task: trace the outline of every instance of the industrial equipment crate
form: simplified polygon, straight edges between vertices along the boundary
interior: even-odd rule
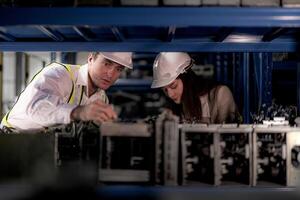
[[[251,125],[225,124],[218,128],[218,131],[215,137],[215,176],[215,181],[216,185],[243,185],[250,186],[252,182],[252,131],[253,130]]]
[[[298,128],[286,126],[276,127],[267,127],[263,125],[258,125],[254,128],[253,139],[253,186],[295,186],[299,184],[300,176],[300,171],[299,164],[300,158],[299,154],[300,150],[300,129]]]
[[[215,158],[216,134],[217,130],[220,125],[211,125],[207,126],[206,124],[183,124],[180,130],[181,136],[181,152],[182,176],[181,181],[183,185],[206,185],[204,186],[212,185],[210,186],[216,185],[215,174],[215,166],[216,162]]]

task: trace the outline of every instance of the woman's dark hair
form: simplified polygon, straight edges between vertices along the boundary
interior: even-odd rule
[[[201,102],[199,97],[203,95],[208,94],[208,101],[211,102],[215,102],[211,99],[215,97],[216,90],[214,89],[219,85],[215,82],[211,80],[207,80],[200,76],[197,76],[193,70],[189,69],[184,73],[180,74],[177,78],[181,79],[183,83],[183,91],[182,95],[180,108],[177,108],[177,110],[173,110],[175,114],[178,114],[178,112],[183,115],[184,120],[188,122],[198,122],[201,120],[202,116],[202,109]]]

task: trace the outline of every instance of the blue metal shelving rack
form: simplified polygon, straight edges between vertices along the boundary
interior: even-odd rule
[[[190,8],[179,7],[175,8],[169,7],[153,7],[149,8],[133,7],[117,8],[100,7],[98,8],[0,8],[0,36],[2,40],[0,44],[0,50],[5,51],[89,51],[93,50],[112,51],[116,49],[120,51],[138,51],[149,52],[172,51],[207,52],[291,52],[298,50],[297,34],[300,26],[300,9],[284,8],[252,8],[208,7]]]
[[[270,58],[272,52],[297,52],[299,48],[300,8],[280,8],[212,7],[100,7],[96,8],[0,8],[0,51],[112,51],[158,52],[165,51],[212,52],[230,52],[241,53],[239,65],[242,79],[238,85],[243,91],[244,120],[249,123],[249,53],[258,53],[259,60],[255,64],[257,68],[259,83],[268,83],[271,75],[269,68],[264,68],[264,63],[271,67]],[[259,93],[263,94],[263,102],[270,101],[270,88],[268,84],[259,84]]]

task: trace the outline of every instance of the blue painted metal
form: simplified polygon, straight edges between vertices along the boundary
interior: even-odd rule
[[[73,29],[83,38],[87,41],[91,41],[96,38],[95,34],[92,33],[88,28],[80,27],[73,26]]]
[[[111,27],[111,30],[115,37],[116,37],[117,41],[120,41],[121,42],[125,40],[125,38],[121,31],[116,27]]]
[[[284,62],[281,61],[273,62],[273,69],[276,70],[297,70],[298,62],[300,61],[296,62],[298,61],[294,61],[290,60],[292,61],[285,60]]]
[[[262,103],[267,104],[265,105],[270,106],[272,103],[272,74],[273,68],[272,53],[262,53],[262,62],[263,60],[262,67],[263,67],[262,71],[263,75],[262,86],[262,95],[263,93],[262,99]]]
[[[280,199],[284,198],[289,199],[297,199],[298,196],[296,187],[285,187],[281,186],[275,187],[243,187],[239,186],[221,187],[203,187],[191,186],[187,187],[175,186],[150,186],[146,187],[136,186],[120,185],[114,186],[106,186],[96,187],[96,196],[100,199],[147,199],[157,199],[162,196],[172,196],[180,197],[180,199],[184,199],[186,196],[189,199],[200,199],[204,197],[207,199],[223,199],[229,197],[233,200],[240,199],[241,196],[246,197],[250,197],[250,196],[254,199],[271,199],[275,196]]]
[[[118,7],[112,8],[97,7],[99,8],[0,8],[0,22],[0,26],[17,25],[75,25],[95,25],[118,26],[187,26],[204,26],[211,27],[215,26],[222,27],[282,27],[300,27],[300,10],[296,8],[238,8],[228,7],[224,8],[218,7],[212,7],[192,8],[188,7],[176,8],[163,8],[159,7],[151,8],[130,8],[132,7],[122,8]]]
[[[72,64],[76,64],[76,53],[72,52],[61,52],[61,62],[63,63]]]
[[[297,112],[298,110],[297,116],[299,116],[300,110],[300,65],[298,62],[297,69]]]
[[[253,97],[255,98],[252,98],[254,102],[254,108],[253,112],[255,113],[259,110],[262,105],[263,91],[263,68],[262,63],[263,65],[262,57],[262,53],[255,53],[253,54],[254,74],[254,80],[255,78],[254,85],[254,93]]]
[[[243,53],[243,86],[244,90],[243,97],[243,115],[244,123],[250,123],[250,112],[249,95],[249,53]]]
[[[168,32],[166,40],[166,42],[172,42],[173,38],[174,40],[176,30],[176,26],[172,26],[168,27]]]
[[[26,74],[25,69],[25,54],[22,52],[16,52],[15,55],[16,65],[15,70],[16,68],[15,79],[15,93],[17,97],[20,93],[21,93],[24,88],[25,84],[25,78]]]
[[[56,61],[56,52],[51,52],[50,55],[50,61],[52,62]]]
[[[222,62],[223,76],[222,74],[223,78],[223,83],[227,85],[228,83],[228,69],[229,65],[228,64],[229,60],[228,59],[228,55],[227,53],[223,53],[222,58]]]
[[[273,28],[272,30],[264,35],[262,39],[263,42],[268,42],[273,40],[277,38],[289,30],[286,28]]]
[[[273,68],[272,53],[256,53],[258,54],[254,54],[254,69],[255,81],[255,85],[257,89],[257,98],[259,99],[253,99],[253,101],[257,101],[256,104],[255,112],[260,109],[263,104],[265,104],[268,108],[272,103],[272,74]]]
[[[238,86],[237,79],[237,73],[238,63],[239,65],[238,61],[238,58],[237,53],[233,53],[232,62],[232,69],[233,67],[232,72],[233,70],[232,79],[232,90],[234,95],[237,95],[237,84]],[[238,97],[239,96],[235,96],[236,101]]]
[[[220,53],[217,53],[215,57],[215,64],[214,62],[215,66],[215,77],[218,82],[222,82],[222,68],[221,63],[222,61]]]
[[[2,31],[0,31],[0,38],[1,38],[6,41],[12,42],[16,40],[17,39],[13,36],[9,34]]]
[[[38,26],[39,30],[40,30],[45,34],[51,38],[55,41],[64,41],[64,37],[58,32],[54,30],[51,29],[51,28],[43,26]]]
[[[216,42],[221,42],[225,40],[232,32],[234,29],[232,28],[221,28],[221,29],[218,33],[212,40]]]
[[[100,51],[98,50],[107,51],[127,51],[154,52],[169,51],[178,51],[201,52],[294,52],[298,50],[298,46],[296,42],[260,43],[261,42],[255,43],[242,43],[224,42],[220,43],[210,42],[195,42],[191,41],[183,42],[160,42],[138,41],[136,42],[68,42],[0,42],[0,51]]]

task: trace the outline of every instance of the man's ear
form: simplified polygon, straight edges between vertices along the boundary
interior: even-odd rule
[[[93,54],[91,53],[89,53],[88,60],[89,65],[93,60]]]

